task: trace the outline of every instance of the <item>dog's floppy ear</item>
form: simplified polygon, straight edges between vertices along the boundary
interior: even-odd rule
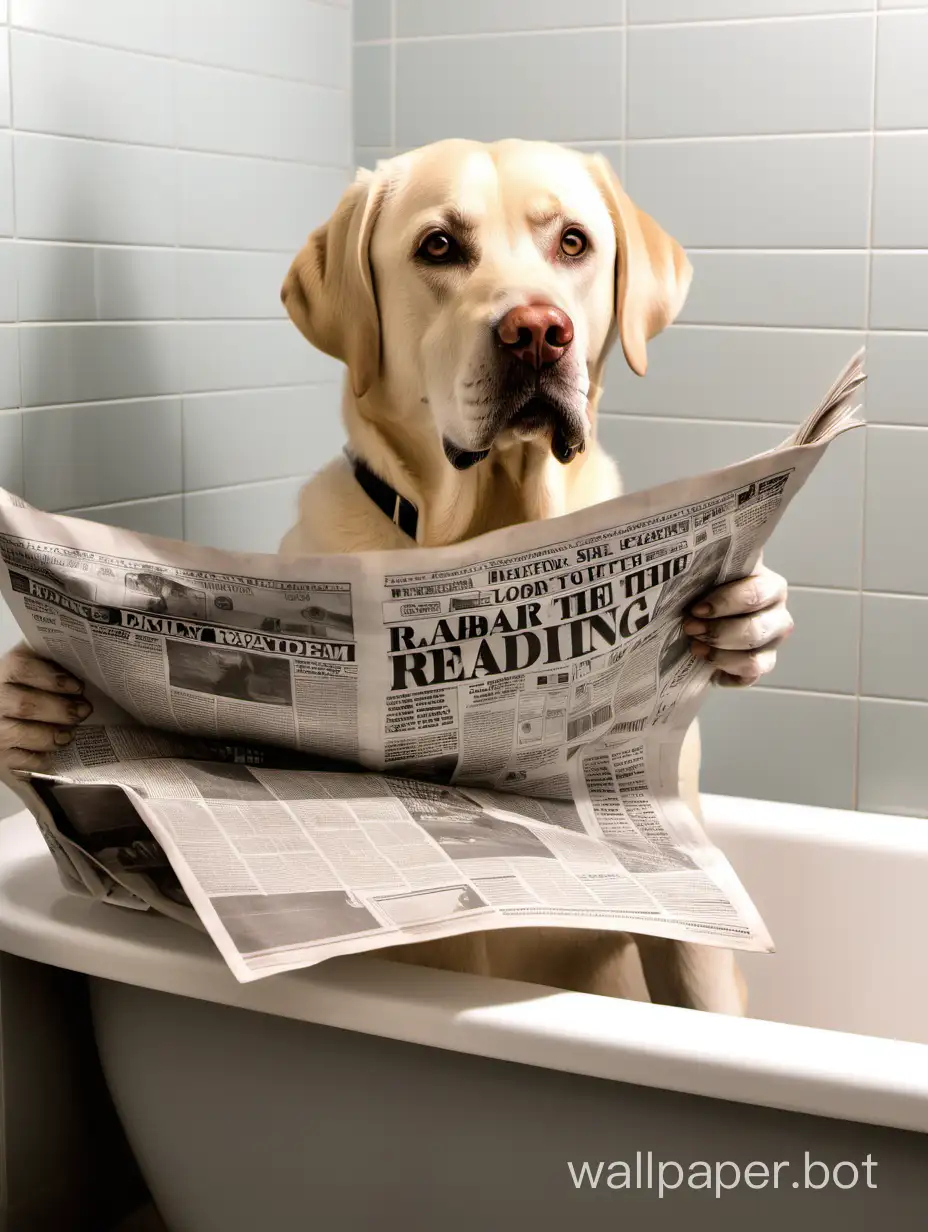
[[[647,369],[647,342],[670,324],[682,309],[690,287],[693,270],[683,248],[650,217],[635,206],[623,189],[612,167],[602,155],[596,154],[590,160],[592,173],[599,186],[613,220],[617,245],[615,309],[619,335],[627,362],[636,375],[643,376]]]
[[[347,364],[354,394],[361,398],[377,378],[381,360],[380,324],[370,259],[370,244],[374,226],[383,201],[387,177],[362,169],[344,194],[329,221],[313,231],[292,264],[281,289],[281,298],[291,319],[314,346]]]

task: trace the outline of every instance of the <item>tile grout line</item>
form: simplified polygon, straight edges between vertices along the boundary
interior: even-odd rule
[[[865,613],[864,594],[867,524],[867,489],[870,428],[864,428],[860,522],[860,554],[859,563],[860,591],[858,601],[858,643],[853,776],[853,808],[859,808],[860,790],[862,706],[861,702],[864,666],[864,625]],[[867,236],[868,258],[866,277],[866,326],[868,339],[872,313],[874,209],[875,201],[875,165],[879,44],[880,31],[879,0],[873,0],[872,22],[873,26],[871,121],[869,175],[867,213]]]

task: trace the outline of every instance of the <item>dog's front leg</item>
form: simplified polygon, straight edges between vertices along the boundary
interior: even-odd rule
[[[743,1017],[746,1011],[746,988],[731,951],[692,943],[638,935],[636,941],[647,988],[652,1003],[675,1006]]]

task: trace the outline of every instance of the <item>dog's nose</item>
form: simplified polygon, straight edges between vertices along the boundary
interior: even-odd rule
[[[573,325],[566,313],[550,304],[531,304],[514,308],[504,316],[497,326],[497,335],[503,346],[523,362],[536,369],[557,363],[563,356],[574,339]]]

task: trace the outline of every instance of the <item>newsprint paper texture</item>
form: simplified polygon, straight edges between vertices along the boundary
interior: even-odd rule
[[[680,615],[701,593],[754,569],[763,544],[833,438],[860,424],[852,402],[864,378],[858,354],[818,408],[780,448],[714,473],[632,494],[553,520],[513,526],[451,547],[284,560],[275,556],[232,554],[39,512],[0,491],[0,587],[30,645],[85,679],[96,712],[46,774],[20,776],[18,784],[71,888],[126,908],[158,910],[207,931],[240,982],[311,965],[331,957],[478,930],[533,925],[636,932],[749,950],[772,950],[772,940],[734,871],[679,796],[680,748],[714,670],[689,653]]]

